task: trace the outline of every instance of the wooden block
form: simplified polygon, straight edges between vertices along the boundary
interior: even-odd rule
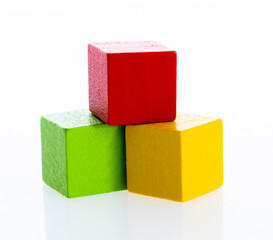
[[[126,188],[125,149],[124,126],[110,126],[104,123],[87,110],[81,110],[69,112],[49,115],[41,117],[42,162],[42,167],[43,179],[45,183],[65,196],[71,198],[127,189]]]
[[[223,183],[223,139],[222,120],[205,117],[183,114],[185,115],[178,115],[175,122],[146,124],[138,125],[130,125],[126,126],[126,145],[127,167],[127,183],[129,191],[135,193],[177,201],[184,202],[200,196],[221,187]]]
[[[138,42],[113,42],[93,43],[88,45],[89,85],[89,107],[91,112],[110,125],[136,124],[141,123],[169,121],[173,121],[176,116],[176,52],[167,48],[162,45],[152,41],[140,41]]]

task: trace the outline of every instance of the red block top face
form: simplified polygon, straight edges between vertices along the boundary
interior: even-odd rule
[[[88,53],[89,67],[89,101],[90,111],[107,123],[113,125],[133,124],[154,122],[171,121],[175,120],[176,112],[176,52],[168,49],[160,44],[148,41],[142,42],[126,42],[100,43],[90,44]]]
[[[164,51],[168,51],[168,48],[159,43],[158,43],[154,41],[129,41],[125,42],[102,42],[90,44],[93,46],[97,48],[106,53],[126,53],[145,52]]]

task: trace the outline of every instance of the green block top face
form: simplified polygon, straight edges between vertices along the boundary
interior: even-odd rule
[[[100,124],[104,124],[104,123],[87,109],[83,109],[83,110],[70,111],[70,112],[57,113],[49,114],[42,117],[56,124],[62,128],[67,129],[75,128],[80,127],[96,125]]]
[[[110,126],[104,123],[87,110],[80,110],[66,113],[52,114],[41,117],[42,158],[43,178],[47,184],[67,197],[78,197],[127,189],[126,177],[125,130],[125,126]]]

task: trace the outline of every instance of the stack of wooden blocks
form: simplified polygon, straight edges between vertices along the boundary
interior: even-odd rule
[[[67,197],[71,198],[128,189],[130,192],[182,202],[195,198],[221,187],[223,183],[223,129],[221,120],[197,115],[181,114],[176,114],[176,81],[177,57],[176,52],[162,45],[152,41],[140,41],[136,42],[114,42],[94,43],[88,45],[89,101],[89,110],[82,110],[41,116],[42,161],[43,179],[45,183]]]

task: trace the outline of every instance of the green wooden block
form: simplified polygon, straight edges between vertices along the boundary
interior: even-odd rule
[[[42,166],[42,171],[43,179],[45,183],[65,196],[70,198],[90,195],[127,189],[126,180],[125,141],[124,126],[110,126],[105,124],[88,110],[79,110],[70,112],[46,115],[41,117]]]

